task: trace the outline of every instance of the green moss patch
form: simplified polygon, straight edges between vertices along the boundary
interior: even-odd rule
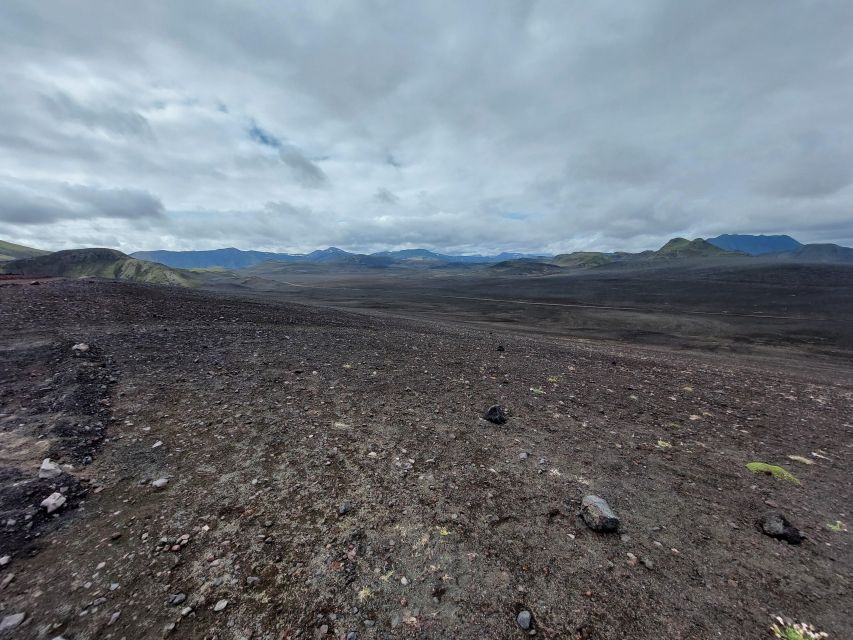
[[[777,478],[800,485],[802,483],[792,474],[785,469],[779,466],[760,462],[751,462],[746,465],[747,469],[754,473],[765,473],[770,474]]]

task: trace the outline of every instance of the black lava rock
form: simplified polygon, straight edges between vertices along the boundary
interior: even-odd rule
[[[488,421],[498,425],[506,423],[507,419],[507,415],[505,409],[499,405],[493,405],[483,414],[483,418]]]
[[[800,531],[789,522],[782,513],[774,512],[768,512],[761,517],[758,521],[758,527],[761,532],[768,536],[785,541],[793,545],[799,545],[804,538]]]
[[[604,499],[594,495],[587,495],[582,500],[582,506],[580,514],[582,518],[589,528],[597,532],[606,533],[617,532],[620,523],[619,519]]]

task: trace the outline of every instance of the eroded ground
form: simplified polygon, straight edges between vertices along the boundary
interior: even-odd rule
[[[762,638],[777,613],[814,624],[839,639],[853,635],[850,532],[843,532],[853,500],[851,446],[853,388],[845,369],[772,368],[728,354],[713,358],[361,315],[198,292],[115,283],[55,280],[36,286],[0,286],[0,466],[1,554],[11,558],[0,570],[0,617],[24,612],[25,620],[5,635],[18,638],[315,638],[521,638],[515,615],[531,610],[536,634],[548,638]],[[583,495],[604,496],[622,519],[621,535],[594,534],[575,517]],[[782,511],[808,538],[794,547],[759,533],[754,521],[770,508]],[[748,472],[752,460],[780,464],[802,484]],[[482,420],[479,414],[496,401],[508,408],[511,419],[500,427]],[[38,468],[45,456],[72,467],[56,479],[38,479]],[[49,517],[38,503],[64,486],[67,504]]]

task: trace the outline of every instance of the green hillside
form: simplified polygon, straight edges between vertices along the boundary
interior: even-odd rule
[[[736,255],[741,255],[734,252],[726,251],[709,243],[701,238],[690,240],[678,237],[670,240],[662,247],[658,251],[654,252],[653,259],[687,258],[690,257],[718,257]]]
[[[489,272],[510,275],[548,275],[561,272],[563,270],[558,266],[553,264],[541,262],[529,259],[517,259],[497,263],[488,267]]]
[[[554,264],[564,267],[584,268],[597,267],[612,262],[613,258],[605,253],[599,252],[586,252],[581,251],[572,253],[556,255],[551,261]]]
[[[14,260],[33,257],[48,254],[49,252],[29,247],[0,240],[0,262],[4,262]]]
[[[11,261],[0,266],[2,273],[40,276],[79,277],[98,277],[146,283],[191,287],[198,286],[202,280],[201,275],[133,258],[116,250],[100,248],[60,251],[35,257]]]

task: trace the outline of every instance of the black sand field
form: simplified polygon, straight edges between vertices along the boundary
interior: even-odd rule
[[[838,282],[796,286],[786,307],[738,280],[736,297],[710,286],[671,284],[637,289],[638,281],[589,281],[555,302],[643,308],[636,311],[515,304],[499,299],[554,303],[553,287],[532,279],[510,291],[507,279],[485,278],[455,293],[424,278],[396,288],[360,276],[332,283],[303,279],[263,298],[101,281],[46,280],[39,285],[0,283],[0,556],[10,556],[0,570],[0,618],[25,614],[3,638],[450,638],[587,638],[592,639],[763,638],[777,614],[813,624],[838,639],[852,636],[853,558],[849,526],[853,489],[849,299],[843,271]],[[576,516],[587,493],[605,498],[621,520],[618,533],[595,533]],[[781,512],[806,538],[796,546],[761,533],[755,522],[769,511]],[[794,480],[749,471],[752,461],[780,465]],[[499,426],[480,417],[495,402],[505,407],[510,418]],[[61,476],[39,479],[39,465],[47,457],[63,466]],[[38,505],[54,491],[67,499],[52,515]],[[519,629],[517,617],[530,612],[530,630]],[[333,306],[359,306],[365,313],[336,310]]]

